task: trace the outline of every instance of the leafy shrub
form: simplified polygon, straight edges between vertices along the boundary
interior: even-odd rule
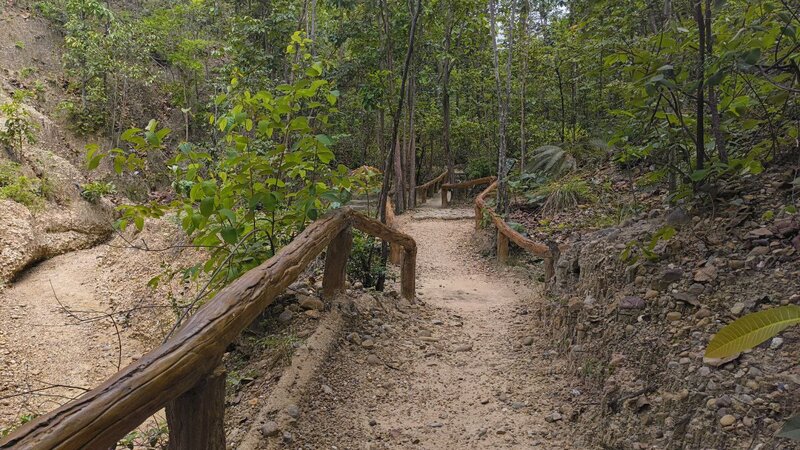
[[[104,117],[103,112],[95,109],[87,108],[82,107],[74,102],[70,101],[63,101],[57,107],[65,114],[69,129],[79,135],[89,135],[94,133],[101,129],[104,125]]]
[[[360,280],[366,288],[374,286],[379,277],[385,273],[386,268],[380,264],[380,257],[381,247],[379,241],[357,230],[353,230],[353,244],[350,257],[347,262],[347,271],[348,277],[352,280]]]
[[[492,175],[496,173],[496,160],[492,157],[471,158],[466,164],[465,171],[467,179],[473,179],[480,178]]]
[[[5,118],[4,128],[0,130],[0,145],[12,150],[19,151],[24,143],[33,144],[36,140],[35,132],[37,127],[30,119],[30,115],[23,107],[20,100],[15,99],[0,106],[0,112]]]
[[[9,199],[26,206],[30,208],[37,208],[42,205],[43,200],[49,191],[49,184],[44,180],[37,178],[32,178],[21,174],[20,167],[18,164],[10,162],[0,162],[0,199]]]
[[[96,181],[81,185],[81,197],[90,202],[91,203],[97,203],[102,198],[116,193],[116,186],[111,182],[104,182]]]

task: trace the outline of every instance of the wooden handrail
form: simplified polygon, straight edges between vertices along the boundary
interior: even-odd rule
[[[203,448],[207,450],[224,450],[224,432],[220,446],[221,419],[225,400],[207,402],[216,411],[198,411],[191,408],[206,404],[197,398],[212,390],[216,398],[224,385],[217,370],[228,345],[286,289],[327,246],[323,293],[328,297],[344,290],[345,265],[352,243],[351,226],[402,247],[405,253],[401,273],[402,295],[410,300],[414,297],[416,245],[412,238],[349,208],[343,208],[332,212],[312,223],[290,243],[261,265],[249,271],[223,289],[202,307],[167,341],[114,375],[101,385],[59,408],[28,423],[0,441],[0,449],[106,450],[162,408],[166,406],[171,438],[206,432],[209,436],[193,436],[191,442],[171,443],[170,448],[178,450],[196,450],[199,442],[204,442]],[[186,434],[186,427],[192,427],[192,432]],[[175,420],[176,415],[183,415],[182,420]]]
[[[476,229],[480,229],[484,210],[490,217],[494,225],[497,229],[497,253],[499,262],[506,263],[508,259],[508,246],[510,241],[529,252],[544,259],[545,263],[545,280],[549,281],[552,277],[554,273],[554,261],[557,256],[557,247],[554,245],[546,245],[529,239],[510,227],[500,215],[486,205],[485,199],[487,195],[497,189],[497,182],[496,180],[483,191],[475,198],[475,211]]]
[[[442,184],[448,173],[446,169],[439,175],[433,179],[423,184],[416,187],[416,196],[418,200],[421,200],[420,203],[425,203],[430,196],[431,191],[435,192],[437,190],[438,186]]]
[[[442,206],[443,208],[447,207],[449,203],[448,194],[449,191],[453,191],[456,189],[464,189],[484,184],[491,184],[496,180],[496,176],[489,176],[481,178],[466,181],[458,183],[443,184],[441,188],[442,194]]]

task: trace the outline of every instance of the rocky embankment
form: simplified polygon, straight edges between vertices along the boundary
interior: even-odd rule
[[[791,303],[800,305],[800,216],[792,212],[791,172],[763,176],[744,185],[728,187],[729,194],[716,199],[713,207],[653,210],[622,225],[580,236],[563,249],[548,304],[541,312],[542,321],[552,330],[553,345],[567,356],[574,375],[583,378],[600,400],[573,419],[584,424],[584,433],[601,439],[606,448],[644,449],[649,448],[796,448],[794,442],[773,437],[788,417],[797,412],[800,375],[798,364],[800,333],[792,328],[770,341],[729,361],[709,361],[702,358],[708,341],[722,326],[749,312]],[[621,254],[632,245],[647,245],[653,235],[667,226],[677,229],[675,236],[654,245],[655,258],[623,261]]]

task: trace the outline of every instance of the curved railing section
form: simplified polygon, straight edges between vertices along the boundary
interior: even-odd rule
[[[403,250],[401,269],[401,292],[406,299],[413,299],[415,295],[416,242],[412,238],[348,207],[331,212],[313,223],[273,257],[231,283],[203,306],[166,342],[111,377],[101,385],[59,408],[28,423],[0,442],[0,449],[17,449],[102,450],[113,448],[118,441],[152,415],[166,406],[171,450],[225,450],[224,401],[225,378],[220,368],[227,346],[290,285],[322,251],[327,248],[323,282],[323,298],[330,299],[345,290],[346,264],[352,245],[352,227],[392,243]]]
[[[447,184],[443,184],[441,188],[442,200],[442,208],[448,207],[449,203],[448,193],[453,192],[459,189],[468,189],[475,186],[479,186],[485,184],[491,184],[496,180],[496,176],[490,176],[486,177],[480,178],[457,183]]]
[[[476,229],[480,229],[484,213],[488,214],[497,231],[497,257],[500,262],[505,263],[508,261],[509,249],[509,241],[514,243],[525,250],[543,259],[545,264],[545,281],[549,281],[554,276],[554,261],[558,256],[558,248],[554,243],[544,244],[533,240],[524,236],[510,227],[498,213],[486,205],[486,197],[497,189],[497,181],[494,181],[474,199],[475,211]]]
[[[447,169],[435,178],[423,184],[416,187],[416,198],[419,203],[425,203],[427,199],[431,197],[433,193],[437,192],[440,188],[447,176],[448,172],[447,173]]]

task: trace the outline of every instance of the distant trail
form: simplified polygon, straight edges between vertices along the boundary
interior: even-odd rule
[[[439,449],[483,448],[572,448],[564,438],[569,435],[566,420],[553,424],[547,421],[557,409],[558,396],[568,393],[545,355],[544,332],[539,330],[527,308],[540,299],[538,283],[532,280],[535,276],[482,259],[475,244],[474,217],[471,209],[440,210],[436,195],[428,204],[398,218],[401,229],[415,238],[418,246],[418,294],[425,305],[409,307],[385,320],[389,332],[381,337],[372,351],[344,342],[331,358],[330,364],[318,381],[320,389],[335,393],[335,400],[311,396],[293,433],[298,446],[306,445],[310,448],[412,448]],[[377,356],[388,365],[369,365],[369,353]]]

